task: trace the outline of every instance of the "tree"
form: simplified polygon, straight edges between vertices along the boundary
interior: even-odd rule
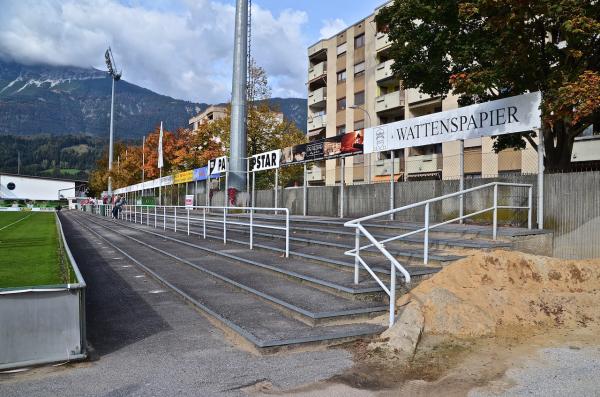
[[[392,5],[383,9],[377,17],[377,25],[387,32],[392,43],[389,55],[395,60],[392,69],[406,88],[417,88],[428,94],[445,96],[451,91],[460,96],[459,103],[464,105],[536,91],[542,91],[542,129],[547,167],[557,169],[569,169],[574,138],[595,121],[598,127],[600,106],[600,8],[596,0],[538,0],[530,1],[508,0],[454,0],[441,2],[433,0],[396,0]],[[509,147],[524,148],[526,139],[536,149],[532,133],[497,137],[495,144],[496,151]]]

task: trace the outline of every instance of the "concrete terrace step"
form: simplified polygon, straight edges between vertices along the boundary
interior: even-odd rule
[[[335,321],[343,318],[365,316],[384,311],[387,307],[385,302],[353,300],[299,283],[287,278],[278,277],[275,273],[256,266],[249,266],[245,263],[233,260],[222,255],[203,252],[199,245],[187,243],[176,234],[174,238],[168,234],[160,235],[151,231],[133,228],[113,222],[101,220],[93,220],[96,224],[112,228],[113,232],[121,235],[136,243],[156,252],[160,255],[165,255],[189,265],[197,270],[231,284],[248,292],[253,293],[273,304],[280,305],[292,315],[311,324],[326,321]],[[235,255],[239,249],[222,249],[222,253]]]
[[[482,249],[511,248],[511,242],[472,238],[466,239],[461,237],[455,238],[451,237],[441,238],[434,238],[430,236],[429,241],[430,247],[439,248],[465,248]],[[353,239],[355,234],[353,230],[337,223],[327,224],[320,224],[319,227],[314,227],[300,226],[291,222],[291,232],[295,238],[303,238],[308,235],[309,236],[315,233],[329,233],[334,235],[338,238],[349,236]],[[400,240],[393,242],[408,245],[422,246],[424,241],[422,233],[405,237]],[[374,237],[380,240],[396,236],[404,232],[415,230],[420,226],[413,229],[397,229],[401,231],[394,233],[388,232],[395,228],[387,227],[383,227],[385,232],[373,233]],[[273,230],[266,232],[260,232],[265,235],[283,237],[284,233],[277,230]],[[282,225],[281,221],[271,221],[267,219],[259,219],[258,222],[273,225],[277,224]],[[212,217],[208,218],[215,220],[218,218]],[[243,230],[248,231],[247,225]],[[241,220],[247,221],[244,216]],[[265,229],[255,228],[259,231]]]
[[[114,232],[114,223],[110,229],[103,224],[89,222],[92,217],[68,214],[63,214],[60,216],[68,222],[74,221],[90,233],[85,236],[94,235],[102,239],[135,262],[147,272],[185,299],[212,316],[259,347],[264,348],[315,342],[336,341],[372,335],[382,332],[384,327],[376,324],[356,323],[312,326],[292,317],[255,295],[214,277],[199,276],[198,270],[168,255],[158,255],[156,251],[138,243],[124,243],[124,236]],[[323,302],[324,306],[330,302]]]
[[[290,256],[304,260],[296,269],[304,268],[309,262],[324,264],[336,267],[354,268],[353,258],[343,253],[353,247],[353,243],[344,245],[337,241],[320,241],[329,235],[323,232],[319,238],[314,238],[309,241],[317,246],[312,246],[300,238],[300,243],[291,236],[290,249]],[[463,257],[444,253],[439,253],[435,250],[430,250],[430,266],[422,266],[423,249],[407,249],[399,251],[392,249],[392,253],[396,254],[403,265],[413,276],[417,277],[432,274],[440,270],[436,263],[445,264]],[[281,253],[285,253],[285,242],[282,235],[277,235],[273,238],[268,238],[270,233],[260,234],[260,228],[255,229],[254,248]],[[390,264],[377,249],[373,248],[362,252],[376,273],[385,274],[390,274]],[[229,243],[235,243],[249,246],[249,232],[237,226],[228,226],[227,239]],[[223,237],[222,226],[207,222],[206,226],[208,239],[222,241]],[[195,221],[192,215],[190,221],[190,234],[203,237],[203,226],[202,221]],[[177,229],[178,232],[187,231],[187,220],[182,220]],[[167,219],[166,230],[173,231],[173,219]],[[157,223],[159,231],[163,231],[162,214]],[[248,252],[249,260],[253,260],[256,254]],[[335,288],[339,290],[348,292],[346,288]],[[153,227],[154,223],[152,219],[149,226]],[[218,246],[212,249],[220,250]],[[326,283],[319,283],[326,286]]]
[[[165,233],[180,241],[190,243],[216,254],[240,261],[246,264],[270,270],[294,278],[298,281],[311,284],[354,299],[379,299],[387,297],[375,280],[361,267],[360,274],[360,282],[357,286],[353,281],[354,262],[352,258],[344,254],[345,249],[320,246],[320,247],[301,246],[296,250],[290,251],[290,259],[281,258],[285,252],[285,242],[277,241],[255,239],[254,250],[248,250],[248,236],[228,232],[227,238],[229,246],[237,244],[244,245],[244,249],[232,251],[235,255],[223,249],[222,234],[211,234],[207,225],[207,240],[197,238],[203,235],[200,226],[191,223],[190,228],[191,237],[187,237],[187,227],[178,229],[177,235],[171,230],[164,231],[160,228],[154,230],[152,221],[150,227],[127,222],[125,225],[152,233],[161,235]],[[384,283],[389,284],[390,264],[382,256],[370,258],[366,258],[373,271],[378,274]],[[424,277],[438,272],[441,267],[423,266],[419,265],[411,265],[403,264],[412,277],[413,284]],[[405,289],[404,283],[399,282],[397,288],[401,290]]]

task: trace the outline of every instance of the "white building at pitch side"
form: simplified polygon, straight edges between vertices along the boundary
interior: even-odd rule
[[[0,200],[25,200],[34,201],[59,200],[59,194],[63,198],[72,198],[84,196],[86,181],[69,180],[45,177],[19,175],[13,174],[0,174]]]

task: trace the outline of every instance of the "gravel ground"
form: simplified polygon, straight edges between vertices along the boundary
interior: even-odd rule
[[[600,347],[563,347],[542,349],[538,353],[538,359],[527,361],[522,367],[509,369],[503,378],[483,388],[475,389],[469,393],[469,397],[509,397],[528,396],[561,397],[565,396],[574,397],[583,397],[600,396],[600,382],[598,378],[600,371]]]
[[[289,388],[327,378],[352,365],[350,353],[341,349],[330,349],[260,356],[243,350],[233,345],[222,331],[213,325],[202,315],[140,271],[136,266],[93,235],[83,233],[66,220],[64,225],[77,261],[88,284],[87,299],[87,317],[88,339],[95,349],[95,360],[60,366],[39,368],[12,374],[0,374],[0,393],[1,397],[66,395],[73,396],[231,396],[244,395],[243,387],[260,382],[269,383],[275,388]]]

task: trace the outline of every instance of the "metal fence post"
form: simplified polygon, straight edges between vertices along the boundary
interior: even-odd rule
[[[538,229],[543,229],[544,205],[543,201],[544,195],[544,155],[545,151],[544,142],[543,132],[541,129],[537,129],[537,134],[539,138],[538,147],[538,176],[537,180],[538,184],[537,188],[538,190],[538,206],[537,211],[538,225]]]
[[[532,230],[532,210],[533,188],[531,185],[528,189],[528,229]]]
[[[187,212],[187,234],[189,237],[190,233],[190,211],[188,207]]]
[[[226,227],[227,229],[226,222],[226,217],[227,209],[225,206],[223,209],[223,243],[226,244]]]
[[[177,224],[177,206],[175,206],[174,209],[174,232],[176,232]]]
[[[150,208],[151,207],[147,206],[147,226],[151,225],[150,224]]]
[[[390,210],[394,210],[395,195],[394,178],[395,154],[394,150],[392,150],[391,152],[390,150],[391,156],[390,155],[391,159],[390,182],[390,200],[389,207],[390,205]],[[390,213],[389,218],[390,220],[394,220],[394,213]]]
[[[275,171],[275,193],[274,200],[275,204],[274,207],[277,208],[278,206],[278,199],[279,179],[279,168],[276,168]],[[275,215],[278,215],[278,211],[275,211]]]
[[[203,207],[203,236],[205,240],[206,238],[206,207]]]
[[[253,248],[253,219],[254,207],[252,207],[250,213],[250,239],[249,243],[251,251]],[[253,175],[254,177],[254,172]],[[254,181],[254,178],[253,179]]]
[[[166,206],[163,206],[163,230],[167,231],[166,230]]]
[[[459,140],[460,147],[459,156],[459,191],[464,190],[464,140]],[[463,223],[464,209],[464,195],[459,195],[459,214],[460,218],[459,223],[461,224]]]
[[[156,230],[157,226],[157,208],[155,204],[154,209],[154,227]]]
[[[286,213],[286,258],[290,257],[289,256],[289,234],[290,224],[289,215],[289,211],[286,207],[285,211]]]
[[[358,227],[356,227],[355,232],[355,248],[354,279],[354,283],[357,284],[359,283],[359,265],[360,243],[360,231]]]
[[[391,280],[390,287],[390,310],[389,325],[390,329],[394,324],[395,320],[395,313],[396,279],[396,268],[394,264],[390,261],[391,265],[390,280]]]
[[[345,172],[345,158],[341,158],[340,187],[340,210],[339,214],[340,218],[344,218],[344,194]]]
[[[307,166],[305,161],[303,171],[304,178],[303,176],[303,216],[307,216]]]
[[[428,202],[425,206],[425,212],[424,216],[425,220],[424,231],[424,264],[428,264],[428,260],[429,240],[429,219],[430,205]]]
[[[494,200],[493,206],[494,204],[493,211],[493,240],[496,240],[497,236],[497,225],[498,195],[498,185],[496,184],[494,185],[493,202]]]

